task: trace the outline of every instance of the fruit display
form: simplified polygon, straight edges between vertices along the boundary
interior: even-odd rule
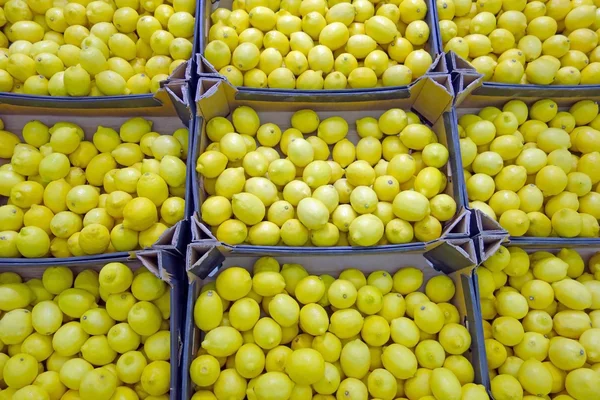
[[[124,263],[114,262],[97,268],[88,268],[76,274],[67,267],[48,267],[35,278],[26,279],[14,272],[0,272],[0,307],[2,314],[0,321],[0,364],[2,375],[0,398],[18,400],[66,400],[87,399],[104,400],[131,399],[168,400],[170,388],[170,287],[143,267],[133,271]]]
[[[500,247],[499,251],[485,261],[477,270],[487,358],[491,382],[491,392],[495,399],[524,399],[588,400],[600,398],[600,254],[594,250],[566,248],[559,251],[535,251],[517,247]]]
[[[242,267],[232,266],[221,269],[215,280],[204,281],[193,310],[194,324],[203,332],[200,347],[189,367],[189,373],[196,390],[191,399],[263,400],[268,399],[430,399],[489,399],[483,386],[474,383],[474,368],[463,354],[471,347],[471,334],[460,322],[461,317],[457,308],[452,302],[462,302],[462,293],[457,293],[453,280],[445,275],[432,276],[433,269],[425,272],[429,278],[425,283],[424,272],[414,267],[401,268],[390,272],[374,268],[366,277],[360,269],[347,269],[333,275],[313,275],[300,264],[281,264],[273,257],[262,257],[255,262],[252,273]]]
[[[201,188],[209,195],[201,204],[201,220],[210,227],[218,241],[231,245],[246,244],[264,246],[371,246],[381,244],[401,244],[416,241],[425,242],[437,239],[442,235],[443,223],[454,218],[457,207],[446,177],[450,170],[446,136],[438,136],[413,113],[397,108],[374,112],[362,118],[348,112],[342,116],[305,109],[278,117],[283,123],[266,122],[255,110],[246,105],[234,109],[229,118],[215,117],[207,121],[203,134],[211,141],[197,160],[196,170],[201,176]]]
[[[440,33],[444,51],[452,51],[468,61],[488,81],[511,84],[564,85],[583,85],[600,84],[600,49],[599,45],[600,23],[600,4],[596,1],[551,0],[547,1],[505,0],[486,0],[482,1],[460,0],[436,0]]]
[[[459,117],[459,126],[461,155],[470,207],[480,210],[499,223],[511,236],[560,237],[590,237],[595,238],[599,237],[600,199],[600,119],[597,102],[586,100],[570,103],[570,107],[562,108],[552,99],[542,99],[528,106],[520,100],[511,100],[501,108],[485,107],[477,114],[465,114]]]
[[[344,2],[328,0],[234,0],[230,9],[222,7],[214,9],[206,23],[210,28],[203,54],[212,67],[236,86],[308,90],[321,90],[358,89],[407,85],[427,72],[433,62],[429,42],[431,28],[425,20],[428,12],[428,4],[424,0],[390,1],[357,0]]]
[[[165,80],[177,67],[191,58],[194,40],[196,2],[192,0],[150,0],[146,1],[130,0],[59,1],[43,0],[9,0],[1,3],[0,13],[0,91],[45,96],[110,96],[153,93],[157,91],[161,81]]]
[[[7,163],[0,167],[0,195],[7,200],[6,205],[0,206],[0,258],[21,257],[33,258],[82,256],[121,251],[129,251],[152,246],[165,231],[184,217],[185,205],[186,159],[188,146],[188,130],[183,128],[161,133],[152,131],[153,121],[137,117],[125,121],[120,127],[96,126],[86,128],[86,132],[76,123],[64,121],[46,124],[38,120],[31,120],[21,127],[19,136],[7,130],[0,130],[0,157]]]

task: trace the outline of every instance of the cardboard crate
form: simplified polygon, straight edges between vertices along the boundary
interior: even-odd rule
[[[308,90],[259,88],[239,87],[236,96],[241,100],[282,101],[319,101],[319,99],[327,98],[331,101],[338,101],[381,100],[402,97],[420,80],[426,77],[449,73],[449,69],[443,56],[435,2],[431,0],[425,0],[428,10],[425,20],[430,29],[430,37],[424,48],[432,56],[433,62],[427,73],[410,84],[405,86],[384,87],[380,88],[332,90]],[[208,43],[209,28],[213,25],[210,17],[213,11],[220,7],[231,10],[234,0],[221,0],[211,1],[205,0],[199,4],[200,12],[197,22],[200,26],[197,35],[196,73],[201,77],[219,78],[226,79],[203,57],[205,48]],[[341,100],[350,97],[352,100]]]
[[[466,239],[445,242],[432,252],[409,251],[379,252],[375,254],[364,253],[340,256],[329,254],[314,255],[302,253],[276,255],[272,253],[254,254],[221,254],[217,248],[195,243],[190,244],[186,263],[188,274],[188,295],[186,311],[185,336],[182,369],[182,399],[190,399],[194,392],[194,385],[189,377],[189,368],[199,348],[203,334],[194,324],[194,306],[203,285],[215,279],[215,275],[220,270],[233,266],[240,266],[250,271],[255,261],[262,256],[267,255],[273,256],[281,263],[297,263],[302,265],[309,274],[329,274],[335,277],[342,271],[348,268],[358,268],[366,274],[378,270],[384,270],[394,273],[400,268],[411,266],[423,271],[425,284],[432,276],[446,274],[455,282],[456,293],[452,302],[459,311],[462,324],[468,328],[472,339],[471,348],[463,355],[469,358],[474,368],[476,383],[482,383],[482,375],[487,364],[483,339],[483,332],[479,310],[475,305],[475,289],[471,275],[474,265],[474,251],[471,240]],[[424,291],[424,285],[419,290]]]
[[[47,125],[52,125],[60,121],[67,121],[76,123],[85,131],[85,139],[91,141],[93,135],[99,125],[109,127],[118,130],[121,124],[133,117],[143,117],[153,122],[153,130],[163,134],[171,134],[179,128],[189,128],[188,160],[191,154],[194,128],[193,109],[194,105],[190,100],[189,90],[183,81],[171,83],[163,87],[150,102],[140,102],[133,98],[124,98],[120,105],[112,104],[110,108],[102,109],[54,108],[17,105],[0,102],[0,117],[5,125],[4,129],[13,133],[23,140],[21,131],[24,125],[31,120],[38,120]],[[189,239],[189,220],[192,210],[191,206],[193,201],[189,184],[190,171],[186,172],[186,212],[184,220],[166,230],[153,247],[157,249],[169,249],[184,254]],[[36,259],[37,262],[55,262],[59,260],[71,260],[100,259],[108,257],[127,257],[128,251],[83,257],[57,258]],[[0,258],[0,265],[5,264],[10,265],[29,262],[22,258]],[[8,198],[0,195],[0,205],[6,204]],[[10,163],[10,159],[0,158],[0,165]]]
[[[563,248],[567,247],[579,253],[585,263],[587,269],[587,262],[593,255],[600,251],[600,246],[597,244],[592,245],[578,244],[573,244],[571,245],[566,242],[562,244],[544,243],[529,243],[516,243],[504,244],[508,247],[518,247],[523,249],[528,255],[540,251],[549,252],[555,254],[559,252]],[[479,311],[480,318],[476,321],[480,326],[482,333],[483,331],[481,312],[481,305],[477,277],[477,268],[472,276],[472,277],[476,295],[474,302]],[[489,393],[490,387],[489,371],[486,361],[483,365],[482,375],[484,378],[482,383],[485,385]],[[490,398],[493,398],[490,393]]]
[[[494,98],[519,97],[533,97],[552,98],[558,100],[558,98],[569,98],[578,97],[585,98],[597,96],[600,90],[600,85],[547,85],[525,84],[511,84],[483,81],[483,76],[476,71],[468,62],[453,52],[451,52],[446,55],[449,70],[457,75],[456,79],[459,83],[461,89],[457,91],[457,103],[462,96],[472,92],[475,95]]]
[[[590,238],[530,237],[526,236],[518,237],[509,237],[508,232],[501,227],[499,223],[478,210],[470,210],[472,215],[471,222],[471,230],[478,253],[478,257],[481,263],[494,253],[503,242],[509,240],[512,245],[551,245],[557,247],[596,245],[600,246],[600,238]],[[509,101],[516,98],[524,102],[529,106],[539,100],[550,98],[558,104],[560,112],[567,110],[574,104],[582,100],[600,101],[600,89],[591,95],[580,95],[578,91],[567,91],[560,97],[551,97],[547,91],[530,91],[524,94],[516,96],[510,92],[500,96],[484,95],[471,87],[467,87],[457,96],[453,116],[454,129],[458,129],[458,118],[465,114],[476,114],[485,107],[492,106],[500,108]],[[463,195],[467,201],[468,210],[468,197],[466,191],[466,185],[462,185]]]
[[[170,288],[171,311],[170,320],[170,372],[171,378],[169,400],[177,400],[181,399],[181,354],[183,343],[182,332],[185,315],[183,309],[185,301],[186,289],[182,280],[183,276],[182,260],[179,256],[167,251],[147,250],[149,251],[141,251],[131,255],[118,257],[106,260],[98,260],[48,259],[42,262],[31,260],[17,264],[0,264],[0,272],[14,272],[18,274],[25,280],[42,277],[44,271],[50,266],[62,266],[70,268],[75,274],[89,269],[99,272],[105,264],[112,262],[122,262],[132,269],[146,268],[152,273],[168,284]]]
[[[198,157],[208,146],[209,140],[205,132],[207,121],[216,116],[227,116],[238,106],[249,106],[255,109],[263,122],[274,122],[284,130],[290,126],[290,118],[295,111],[306,108],[315,110],[322,119],[332,116],[340,116],[345,118],[349,125],[348,139],[356,144],[360,138],[356,133],[355,120],[369,116],[377,118],[387,110],[393,108],[409,109],[421,116],[422,122],[430,126],[437,135],[440,142],[448,148],[450,155],[448,164],[442,170],[448,178],[448,183],[445,193],[453,197],[457,204],[457,213],[453,219],[445,223],[442,238],[458,238],[469,237],[469,219],[470,213],[465,210],[464,184],[460,157],[454,156],[459,154],[458,132],[451,122],[454,118],[450,106],[452,99],[452,89],[447,75],[434,78],[430,77],[419,81],[404,98],[374,102],[355,101],[340,103],[323,101],[316,103],[278,103],[254,101],[243,101],[235,99],[236,89],[223,80],[217,79],[200,79],[196,101],[198,116],[196,122],[192,158],[194,165]],[[191,188],[194,198],[194,215],[191,221],[192,229],[192,240],[217,240],[203,223],[200,213],[201,205],[207,196],[203,188],[202,179],[193,166]],[[268,251],[318,251],[327,252],[353,249],[350,247],[303,247],[299,248],[270,246]],[[438,240],[428,243],[416,242],[398,245],[391,245],[372,247],[376,249],[385,247],[396,248],[421,248]],[[257,251],[265,251],[268,247],[242,245],[232,246],[223,245],[234,250],[248,250],[253,248]]]

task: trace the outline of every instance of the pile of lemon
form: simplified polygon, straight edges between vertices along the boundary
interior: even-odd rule
[[[421,122],[416,114],[398,109],[389,109],[378,118],[367,117],[356,120],[356,132],[361,139],[355,144],[348,139],[349,125],[342,117],[335,116],[321,120],[317,112],[306,109],[295,112],[291,118],[291,128],[283,130],[273,123],[261,123],[258,115],[251,107],[243,106],[232,111],[231,121],[223,117],[215,117],[206,123],[206,134],[212,142],[198,158],[196,170],[203,176],[202,187],[210,196],[202,203],[201,219],[210,226],[219,241],[233,245],[248,243],[253,245],[322,246],[369,246],[388,243],[395,244],[438,239],[442,233],[442,222],[450,220],[456,213],[456,202],[444,192],[448,180],[444,174],[449,154],[432,130]]]
[[[67,96],[94,96],[154,93],[175,68],[192,56],[196,1],[192,0],[110,0],[76,1],[58,0],[9,0],[1,3],[0,12],[0,91],[34,95]]]
[[[76,400],[81,399],[110,400],[131,400],[140,398],[150,400],[168,400],[170,385],[170,289],[166,284],[143,267],[133,272],[129,267],[121,263],[105,264],[99,273],[93,270],[86,270],[75,276],[67,267],[48,267],[41,277],[24,281],[18,274],[11,272],[0,273],[0,308],[3,312],[0,322],[0,399],[25,400]]]
[[[487,360],[490,373],[492,395],[497,399],[517,399],[532,400],[542,398],[560,400],[588,400],[600,398],[600,253],[596,253],[589,260],[587,269],[584,261],[577,251],[566,248],[561,250],[555,255],[544,250],[529,254],[519,247],[501,248],[477,269]]]
[[[23,144],[16,134],[0,129],[0,157],[10,162],[0,166],[0,196],[6,196],[8,203],[0,208],[0,258],[24,256],[28,258],[84,256],[119,251],[129,251],[152,246],[167,228],[184,218],[186,169],[185,160],[188,146],[188,129],[177,129],[172,135],[163,135],[152,131],[152,122],[136,116],[126,122],[117,130],[99,125],[90,142],[85,139],[83,128],[71,122],[59,122],[50,127],[37,120],[29,121],[22,129]]]
[[[206,58],[219,73],[228,78],[233,85],[260,88],[275,88],[313,90],[328,89],[365,88],[406,85],[426,73],[432,63],[432,58],[426,49],[431,29],[424,20],[428,10],[425,0],[383,1],[356,0],[344,2],[328,0],[234,0],[232,10],[217,8],[211,15],[212,24],[204,54]]]
[[[598,44],[600,32],[600,4],[591,0],[551,0],[547,1],[505,0],[485,0],[481,1],[461,0],[436,0],[439,19],[439,27],[445,51],[453,51],[470,62],[473,67],[484,76],[484,80],[510,84],[569,85],[600,84],[600,48]]]
[[[252,275],[242,267],[230,267],[220,272],[214,281],[203,286],[194,308],[195,325],[205,333],[196,357],[190,365],[190,376],[197,390],[191,400],[228,399],[232,400],[303,399],[332,399],[345,400],[375,398],[385,400],[402,398],[415,399],[438,399],[489,400],[483,386],[474,384],[474,370],[469,360],[462,355],[469,349],[471,342],[469,331],[461,325],[458,310],[451,302],[455,294],[454,282],[446,276],[432,277],[424,286],[422,271],[412,267],[402,268],[393,274],[382,270],[372,272],[366,277],[359,269],[346,269],[337,279],[330,275],[311,275],[299,264],[280,264],[272,257],[263,257],[254,264]],[[418,291],[423,285],[424,293]]]
[[[485,107],[478,115],[468,114],[459,117],[460,146],[468,197],[472,208],[481,210],[495,220],[513,236],[560,237],[599,237],[600,201],[600,118],[597,103],[583,99],[562,112],[552,99],[536,101],[530,108],[521,100],[512,100],[501,108]]]

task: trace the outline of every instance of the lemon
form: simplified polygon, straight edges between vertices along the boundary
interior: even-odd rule
[[[28,258],[36,258],[45,256],[47,254],[50,247],[50,241],[46,232],[40,228],[35,226],[29,226],[21,229],[16,238],[15,241],[16,246],[20,254]]]
[[[273,319],[283,327],[287,327],[292,326],[298,322],[300,309],[297,303],[289,296],[285,294],[276,294],[269,304],[269,312]]]
[[[342,309],[344,310],[339,310],[333,313],[330,319],[331,324],[330,327],[330,331],[340,339],[348,339],[360,333],[363,325],[363,318],[357,310],[353,309]]]
[[[414,309],[414,318],[415,322],[420,329],[428,333],[433,334],[438,332],[442,329],[444,322],[444,317],[442,311],[435,303],[429,302],[420,305]]]
[[[594,371],[587,368],[580,368],[580,369],[570,372],[567,376],[565,383],[566,391],[575,398],[579,397],[583,398],[586,396],[594,396],[600,392],[600,387],[593,381]]]
[[[8,345],[20,343],[28,337],[33,331],[31,313],[26,310],[20,309],[16,309],[8,312],[0,323],[0,336],[3,342]]]
[[[75,322],[70,322],[65,324],[58,329],[54,335],[52,343],[54,349],[59,355],[66,356],[72,356],[78,353],[85,342],[88,338],[88,334],[82,329],[79,323]]]
[[[135,304],[136,300],[133,295],[129,292],[123,292],[119,294],[110,294],[106,302],[106,307],[107,311],[112,318],[118,321],[124,321],[127,319],[127,315],[132,306]]]
[[[260,398],[271,399],[277,398],[280,396],[284,398],[289,398],[293,391],[294,385],[292,380],[285,374],[281,372],[272,371],[260,376],[251,390],[256,396],[260,396]]]
[[[256,302],[252,299],[246,298],[248,299],[241,299],[232,304],[229,310],[229,318],[232,326],[240,331],[247,331],[253,328],[260,316],[260,308]]]
[[[354,219],[349,226],[349,237],[356,245],[363,246],[371,246],[378,242],[384,234],[384,229],[383,222],[377,217],[371,214],[363,214]]]
[[[395,343],[387,347],[386,347],[382,355],[382,361],[385,369],[389,371],[398,379],[406,379],[413,376],[417,369],[417,361],[415,356],[409,349],[402,345]]]
[[[348,183],[354,186],[368,186],[372,185],[376,177],[374,169],[366,161],[360,160],[354,162],[347,167],[346,172],[346,178]],[[393,175],[393,174],[388,171],[388,174]],[[395,176],[397,179],[399,177]]]
[[[129,311],[127,318],[127,321],[133,330],[140,335],[148,336],[157,332],[160,328],[162,317],[158,308],[152,303],[144,301],[140,301],[133,306]]]
[[[326,332],[329,320],[326,311],[319,304],[309,304],[302,307],[300,311],[299,319],[302,330],[311,335],[316,336],[324,334]]]
[[[216,358],[210,355],[205,354],[199,356],[193,360],[190,366],[190,377],[195,384],[201,386],[208,386],[214,384],[218,377],[220,370],[220,365]]]
[[[91,309],[87,311],[82,315],[81,320],[82,329],[84,329],[88,334],[97,335],[103,335],[108,333],[110,328],[114,325],[114,320],[109,316],[107,312],[103,309],[97,308],[99,309]]]
[[[291,380],[297,384],[308,385],[318,382],[323,376],[325,372],[325,364],[323,358],[320,353],[313,349],[307,348],[294,351],[288,356],[285,369]]]
[[[213,392],[214,390],[215,395],[220,397],[235,396],[236,398],[240,396],[244,396],[246,389],[246,382],[244,378],[239,375],[235,369],[227,369],[221,372],[214,385]]]

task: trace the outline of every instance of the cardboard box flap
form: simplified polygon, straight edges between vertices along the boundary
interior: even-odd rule
[[[58,96],[45,96],[21,94],[8,92],[4,92],[0,93],[0,104],[10,104],[18,106],[61,109],[110,109],[159,106],[164,98],[160,93],[160,89],[157,93],[153,94],[126,95],[112,96],[90,96],[80,97]],[[191,75],[185,71],[191,70],[191,59],[177,67],[169,77],[160,83],[161,87],[172,81],[180,81],[186,84],[186,80],[191,79]]]
[[[471,72],[476,70],[469,62],[452,51],[448,52],[448,58],[451,70],[451,71],[464,72]]]
[[[435,270],[448,274],[467,268],[473,267],[477,264],[477,260],[474,247],[472,241],[467,239],[457,240],[447,240],[436,243],[432,248],[428,248],[423,255],[431,264]]]
[[[225,261],[227,265],[238,265],[246,269],[253,264],[248,264],[248,260],[255,260],[262,256],[274,256],[282,263],[295,262],[301,258],[305,264],[310,259],[311,269],[336,276],[345,269],[359,266],[364,274],[381,269],[382,261],[388,267],[396,264],[409,265],[417,262],[430,268],[428,275],[433,276],[447,270],[452,273],[462,270],[468,271],[476,265],[474,249],[470,240],[465,239],[454,241],[450,244],[441,244],[437,246],[440,250],[427,256],[428,252],[422,249],[404,252],[378,252],[377,256],[380,262],[374,263],[369,261],[373,256],[364,252],[348,257],[339,257],[334,254],[321,254],[313,256],[306,253],[288,254],[277,255],[269,252],[237,254],[232,253],[224,254],[216,247],[209,247],[203,244],[195,243],[189,244],[193,249],[192,259],[188,263],[188,271],[203,279],[213,276]],[[445,254],[448,258],[444,261],[439,260],[434,254],[440,255]]]
[[[495,253],[499,248],[508,238],[508,234],[489,234],[485,233],[476,235],[473,239],[474,244],[476,248],[477,254],[478,263],[482,263]]]
[[[193,243],[188,246],[189,249],[187,263],[187,271],[203,279],[207,278],[214,268],[214,266],[220,266],[225,259],[225,256],[219,251],[217,247],[205,244]]]
[[[225,78],[219,74],[217,70],[210,64],[202,54],[196,54],[196,63],[197,65],[196,72],[200,77],[207,76],[213,76],[216,78]]]
[[[191,79],[190,78],[189,72],[191,72],[192,63],[192,59],[191,59],[184,62],[177,66],[173,72],[166,81],[162,81],[161,84],[170,82],[170,81]]]
[[[574,238],[548,237],[509,237],[509,244],[516,246],[537,246],[541,248],[554,249],[565,247],[594,247],[600,249],[600,238],[582,238],[578,237]]]
[[[100,254],[98,255],[73,257],[65,258],[39,258],[35,259],[17,258],[0,258],[0,268],[14,266],[22,267],[35,262],[36,266],[45,267],[55,265],[58,263],[68,267],[76,266],[85,262],[93,262],[102,263],[115,262],[119,260],[134,260],[136,257],[134,252],[119,252],[117,253]]]
[[[32,116],[45,115],[52,116],[71,117],[74,121],[79,117],[96,117],[100,115],[123,116],[141,116],[152,117],[173,116],[175,112],[173,92],[177,86],[185,86],[185,81],[175,81],[167,85],[171,90],[167,90],[163,87],[156,92],[153,96],[137,95],[122,96],[118,98],[114,97],[90,97],[78,98],[79,103],[65,102],[58,98],[52,98],[54,102],[62,104],[60,106],[47,102],[26,102],[4,101],[9,94],[0,92],[0,114],[6,114],[10,115],[19,114]],[[40,96],[35,98],[44,98]]]
[[[136,252],[136,257],[143,265],[157,276],[166,282],[172,284],[183,279],[185,273],[184,270],[184,262],[181,256],[168,251],[162,250],[150,249]]]
[[[487,81],[483,81],[483,75],[477,73],[474,67],[465,60],[453,52],[450,52],[448,56],[451,71],[464,75],[472,75],[465,83],[465,88],[470,87],[469,92],[479,96],[500,97],[508,100],[515,97],[531,97],[554,98],[575,97],[586,98],[592,96],[597,96],[600,91],[600,85],[548,85],[526,84],[510,84]],[[456,104],[460,104],[465,97],[458,92]]]
[[[151,272],[158,277],[162,278],[159,265],[158,255],[157,251],[153,250],[144,250],[146,251],[141,251],[136,254],[136,256],[141,263]],[[164,280],[170,283],[171,279],[169,278]]]
[[[191,101],[191,96],[188,85],[181,81],[168,83],[164,88],[169,95],[175,109],[178,115],[182,121],[192,121],[193,117],[193,113]]]
[[[427,243],[421,242],[414,242],[405,244],[393,245],[385,245],[366,247],[339,246],[327,247],[304,247],[282,246],[267,246],[239,245],[233,246],[219,242],[217,246],[220,251],[227,255],[239,255],[276,254],[296,256],[309,254],[318,255],[337,255],[337,256],[373,253],[407,252],[424,251],[428,245],[434,245],[441,241],[439,239]]]
[[[457,214],[453,219],[446,223],[446,225],[443,230],[441,237],[446,237],[450,238],[457,235],[470,237],[470,226],[471,212],[464,207],[460,207]]]
[[[195,213],[191,219],[192,233],[192,241],[208,240],[212,240],[216,242],[217,240],[208,227],[205,226],[199,219],[198,213]]]
[[[217,116],[227,116],[235,108],[242,105],[248,105],[260,112],[266,110],[275,112],[279,110],[297,110],[305,108],[311,108],[316,110],[339,111],[364,111],[369,102],[362,99],[356,102],[356,98],[349,97],[347,102],[340,103],[325,97],[316,97],[317,100],[305,99],[299,102],[295,102],[292,106],[284,100],[274,103],[266,101],[255,101],[239,98],[240,91],[232,86],[228,81],[212,77],[204,77],[199,80],[196,96],[197,113],[205,119],[209,120]],[[385,108],[387,103],[407,109],[411,108],[432,125],[446,112],[450,111],[452,106],[453,90],[451,82],[448,75],[436,75],[422,78],[412,85],[408,96],[396,97],[386,100],[377,101],[377,108]],[[398,104],[398,99],[405,99],[405,104]]]
[[[418,95],[423,86],[422,81],[433,80],[444,87],[441,98],[430,92],[429,102],[434,102],[436,109],[438,103],[442,104],[442,109],[449,110],[453,94],[450,82],[446,83],[448,73],[436,73],[424,75],[408,86],[365,89],[321,90],[260,89],[240,87],[234,89],[234,96],[236,100],[245,101],[270,102],[319,103],[323,102],[340,103],[348,103],[387,100],[392,100],[400,98],[411,98]],[[200,80],[211,80],[220,79],[218,74],[205,74],[200,76]],[[440,55],[437,60],[443,64],[443,59]],[[228,80],[223,78],[226,83],[231,86]]]
[[[472,210],[474,216],[473,220],[474,226],[474,234],[482,233],[484,232],[487,234],[507,234],[507,233],[498,222],[489,217],[488,215],[477,209]]]
[[[188,220],[182,220],[167,229],[152,246],[152,249],[161,250],[167,250],[175,252],[182,256],[186,245],[189,241],[190,231],[188,226],[189,222]]]
[[[473,91],[480,87],[483,82],[483,75],[480,74],[474,71],[464,71],[466,72],[453,73],[453,81],[455,84],[455,90],[456,96],[454,102],[455,105],[461,104],[465,99],[469,97]]]

